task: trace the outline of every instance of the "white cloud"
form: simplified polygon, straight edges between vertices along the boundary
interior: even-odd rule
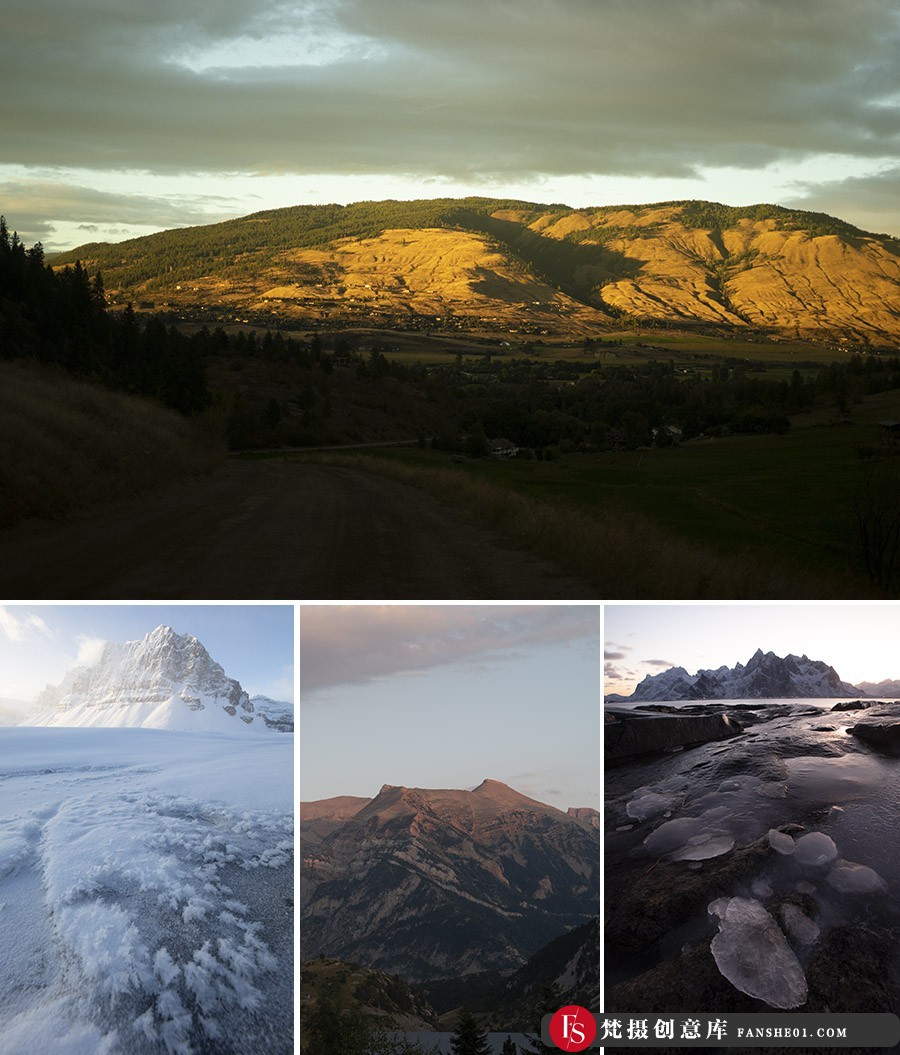
[[[75,638],[78,648],[75,665],[88,667],[96,665],[102,656],[103,650],[107,643],[105,639],[79,634]]]
[[[7,607],[0,607],[0,630],[10,642],[21,642],[33,636],[32,631],[51,639],[54,637],[54,633],[42,618],[32,613],[18,614]]]

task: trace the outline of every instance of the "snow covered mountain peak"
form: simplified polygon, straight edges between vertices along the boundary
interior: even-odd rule
[[[228,677],[194,635],[178,633],[168,626],[159,626],[139,641],[106,644],[96,665],[71,669],[59,686],[48,686],[38,698],[35,712],[25,724],[60,726],[134,726],[191,731],[237,732],[250,727],[263,731],[269,726],[257,720],[253,705],[238,681]]]
[[[630,697],[611,695],[608,700],[627,699],[644,701],[779,698],[824,698],[860,695],[859,689],[841,680],[834,668],[824,662],[790,654],[783,658],[770,651],[765,653],[758,648],[745,665],[738,662],[734,668],[722,666],[715,670],[699,670],[692,676],[682,667],[673,667],[656,675],[647,675]]]

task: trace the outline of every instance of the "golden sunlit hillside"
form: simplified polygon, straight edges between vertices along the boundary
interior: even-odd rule
[[[210,321],[310,327],[368,325],[382,328],[511,331],[524,334],[590,333],[615,328],[624,319],[692,329],[734,330],[771,336],[890,344],[900,337],[900,240],[867,233],[831,216],[772,206],[728,207],[701,201],[583,210],[486,199],[443,200],[286,208],[210,226],[178,229],[117,244],[92,244],[55,258],[55,264],[79,260],[102,271],[110,301]]]

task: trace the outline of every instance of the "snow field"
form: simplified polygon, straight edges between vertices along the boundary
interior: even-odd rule
[[[30,966],[13,991],[0,986],[0,1055],[39,1050],[48,1054],[204,1055],[214,1049],[224,1055],[259,1050],[258,1018],[276,1019],[287,1052],[291,1033],[290,980],[292,965],[284,952],[291,919],[285,905],[292,894],[292,736],[237,738],[144,730],[5,729],[0,742],[0,931],[14,940],[0,943],[0,979],[10,975],[24,952]],[[39,949],[28,951],[24,925],[29,914],[39,916]],[[20,898],[23,887],[33,892],[29,903]]]

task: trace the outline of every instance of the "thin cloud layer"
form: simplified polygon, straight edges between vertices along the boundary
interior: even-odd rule
[[[301,693],[304,699],[329,686],[367,683],[383,677],[415,674],[447,665],[489,663],[510,654],[561,643],[582,641],[599,648],[599,610],[593,606],[558,607],[542,606],[377,606],[319,607],[311,606],[301,608],[300,625],[301,652],[300,671]]]

